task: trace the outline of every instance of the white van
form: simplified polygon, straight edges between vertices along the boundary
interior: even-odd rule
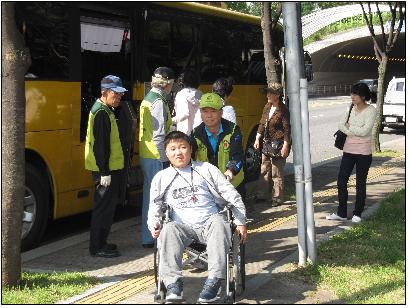
[[[405,78],[394,78],[389,82],[384,100],[383,108],[382,127],[401,128],[405,128]]]

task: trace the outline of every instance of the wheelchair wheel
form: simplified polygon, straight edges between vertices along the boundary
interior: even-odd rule
[[[245,245],[240,243],[240,240],[238,236],[234,236],[232,260],[233,262],[233,269],[232,273],[233,275],[234,293],[235,297],[240,296],[244,292],[245,288],[245,275],[246,277],[245,268]]]
[[[156,288],[156,293],[154,297],[154,302],[161,303],[159,304],[163,304],[165,303],[166,295],[166,289],[164,283],[161,281],[159,286],[158,282],[160,278],[159,275],[159,261],[160,261],[159,257],[159,253],[157,247],[155,247],[154,256],[154,273]]]
[[[245,246],[242,244],[240,244],[240,239],[235,233],[232,238],[232,247],[229,253],[229,257],[227,261],[227,289],[226,294],[225,303],[229,304],[233,304],[243,292],[245,288]]]

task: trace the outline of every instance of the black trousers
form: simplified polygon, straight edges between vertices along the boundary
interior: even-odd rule
[[[350,176],[355,165],[356,167],[356,197],[355,208],[353,212],[353,215],[360,217],[364,209],[366,196],[366,184],[368,172],[372,161],[372,155],[363,155],[357,154],[343,153],[343,155],[339,171],[337,184],[338,188],[338,194],[339,204],[338,208],[337,215],[341,217],[347,217],[347,207],[348,195],[347,184]]]
[[[94,200],[91,221],[89,252],[92,254],[103,248],[106,244],[107,240],[113,220],[117,204],[119,203],[120,191],[120,184],[121,170],[111,171],[111,184],[107,187],[100,185],[101,174],[97,172],[92,173],[95,184]]]

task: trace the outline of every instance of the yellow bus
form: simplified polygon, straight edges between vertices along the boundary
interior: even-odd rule
[[[123,204],[138,205],[138,193],[142,185],[142,174],[138,167],[137,127],[139,104],[148,90],[152,72],[159,66],[169,66],[178,74],[185,68],[195,69],[201,77],[200,89],[204,92],[210,91],[212,83],[218,78],[231,76],[235,82],[231,102],[236,110],[237,119],[244,137],[244,147],[249,148],[254,139],[257,123],[266,100],[261,90],[266,84],[262,37],[259,18],[193,2],[16,2],[16,19],[32,58],[32,64],[27,73],[25,82],[26,110],[25,142],[26,180],[22,242],[23,250],[38,245],[49,221],[91,210],[94,190],[91,174],[84,169],[84,145],[88,115],[90,108],[100,93],[100,81],[103,76],[111,74],[121,77],[125,87],[129,90],[123,100],[117,114],[127,161],[124,177]],[[283,46],[283,34],[280,28],[275,34],[278,46]],[[259,171],[248,164],[246,173],[249,179]]]

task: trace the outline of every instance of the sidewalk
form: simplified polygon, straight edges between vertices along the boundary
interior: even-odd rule
[[[93,258],[88,255],[88,233],[83,234],[27,252],[23,254],[23,270],[28,270],[49,272],[56,271],[76,271],[99,277],[104,283],[78,296],[64,301],[64,303],[109,303],[132,304],[152,304],[155,290],[153,271],[153,249],[142,249],[139,243],[140,225],[140,217],[115,224],[110,235],[110,241],[118,244],[122,256],[113,259]],[[312,303],[338,303],[336,298],[330,293],[316,292],[315,286],[293,280],[284,274],[292,263],[298,261],[297,224],[295,202],[289,202],[277,208],[272,208],[267,204],[255,204],[256,210],[249,215],[253,220],[249,227],[250,236],[246,248],[246,290],[237,303],[250,304],[262,303],[271,304]],[[326,239],[330,234],[352,226],[351,221],[344,222],[328,221],[324,217],[335,210],[337,197],[336,180],[340,159],[335,159],[313,169],[313,182],[316,237],[318,241]],[[405,155],[397,158],[388,158],[374,157],[368,178],[367,195],[367,204],[363,218],[370,214],[389,193],[405,186]],[[195,303],[206,276],[206,272],[199,273],[186,269],[184,273],[184,295],[188,303]],[[354,199],[354,178],[350,179],[349,214],[351,215]],[[388,147],[404,152],[404,141]],[[293,174],[285,177],[285,185],[294,186]],[[252,184],[247,188],[253,190]]]

